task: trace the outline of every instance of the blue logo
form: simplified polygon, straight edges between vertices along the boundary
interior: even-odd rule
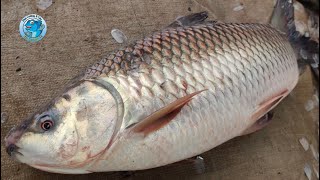
[[[45,20],[40,16],[35,14],[31,14],[27,16],[26,16],[21,20],[19,28],[20,32],[20,35],[26,40],[30,42],[37,42],[41,40],[45,35],[47,30],[47,26]]]

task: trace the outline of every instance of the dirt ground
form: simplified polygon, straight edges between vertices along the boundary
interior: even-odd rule
[[[110,32],[112,28],[122,29],[131,41],[169,24],[178,16],[205,10],[209,11],[211,17],[222,21],[267,23],[271,15],[274,0],[259,1],[239,0],[148,0],[71,0],[67,1],[57,0],[46,10],[39,10],[36,6],[36,0],[21,1],[17,0],[1,0],[1,112],[5,112],[10,117],[7,121],[1,124],[1,179],[8,180],[19,179],[114,179],[170,179],[175,178],[186,179],[306,179],[303,168],[306,163],[312,165],[315,161],[309,149],[305,152],[297,139],[305,136],[309,142],[316,143],[317,127],[314,120],[318,117],[318,107],[309,113],[303,108],[307,100],[314,94],[311,73],[308,69],[301,77],[299,83],[293,92],[276,108],[273,122],[266,128],[256,133],[231,140],[212,150],[201,155],[204,165],[197,165],[189,160],[154,169],[136,172],[132,174],[118,172],[106,173],[97,173],[85,175],[62,175],[43,172],[11,160],[5,152],[3,139],[12,126],[52,98],[53,94],[60,90],[67,81],[76,75],[87,66],[99,60],[103,55],[112,50],[121,47],[111,37]],[[46,36],[39,43],[29,43],[20,37],[18,28],[22,17],[33,13],[39,14],[45,19],[48,27]],[[237,11],[232,10],[242,2],[244,9]]]

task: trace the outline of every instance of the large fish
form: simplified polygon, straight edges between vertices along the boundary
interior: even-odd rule
[[[298,80],[299,72],[295,53],[286,36],[269,25],[256,24],[227,23],[203,20],[207,18],[207,13],[197,13],[179,19],[168,27],[109,55],[72,80],[63,91],[46,106],[11,130],[6,138],[6,146],[8,154],[21,162],[42,170],[51,172],[77,174],[106,171],[138,170],[158,167],[194,156],[209,150],[235,137],[252,132],[265,126],[268,120],[264,116],[293,90]]]

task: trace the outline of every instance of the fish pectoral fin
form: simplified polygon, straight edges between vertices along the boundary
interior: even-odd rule
[[[208,12],[204,11],[202,12],[191,14],[186,16],[178,17],[174,22],[167,26],[167,28],[173,28],[178,27],[189,26],[197,24],[205,21],[208,17]]]
[[[288,89],[285,89],[285,90],[272,96],[266,100],[259,104],[259,107],[251,117],[251,120],[254,121],[258,120],[260,118],[264,115],[268,113],[271,110],[285,97],[289,94],[289,93]]]
[[[202,90],[202,91],[195,92],[191,94],[189,94],[181,98],[180,98],[164,107],[156,111],[138,123],[132,126],[131,128],[132,132],[139,133],[143,133],[144,135],[145,136],[152,132],[153,132],[163,127],[176,117],[184,106],[193,99],[192,98],[192,97],[206,90]]]

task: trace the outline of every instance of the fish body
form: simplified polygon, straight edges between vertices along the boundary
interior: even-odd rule
[[[186,26],[171,26],[142,39],[105,57],[76,78],[48,105],[36,113],[10,132],[6,139],[6,145],[10,154],[20,161],[42,170],[59,173],[84,173],[108,171],[122,171],[148,169],[165,165],[198,155],[250,130],[257,120],[267,113],[292,91],[298,81],[299,73],[295,53],[286,36],[268,25],[214,22],[205,22]]]
[[[121,130],[117,139],[104,155],[96,162],[92,170],[104,171],[106,167],[112,171],[125,170],[135,170],[156,167],[188,158],[209,150],[226,141],[239,135],[253,124],[258,119],[252,117],[265,101],[283,92],[287,95],[295,86],[298,80],[298,68],[294,52],[284,36],[270,26],[258,24],[238,24],[216,23],[173,29],[167,29],[135,43],[132,48],[132,52],[139,52],[138,59],[132,58],[130,70],[125,73],[120,70],[113,75],[100,79],[116,86],[123,99],[125,112]],[[191,93],[206,90],[195,96],[187,105],[183,107],[180,113],[164,127],[142,138],[130,133],[127,127],[142,120],[155,111]],[[87,70],[87,76],[91,78],[100,75],[99,67],[105,60]],[[119,51],[110,57],[117,60],[117,54],[123,54]],[[126,53],[119,58],[126,63]]]

